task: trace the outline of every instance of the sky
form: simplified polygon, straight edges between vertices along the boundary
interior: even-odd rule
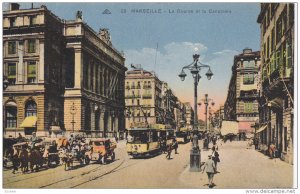
[[[257,20],[260,9],[260,3],[43,3],[50,10],[56,15],[62,19],[71,20],[75,19],[76,11],[78,10],[82,11],[84,21],[97,32],[102,28],[108,28],[110,32],[113,45],[120,51],[124,51],[126,60],[125,63],[129,70],[131,64],[141,64],[142,68],[150,71],[154,71],[160,80],[166,81],[179,99],[183,102],[189,101],[193,106],[193,81],[190,72],[186,71],[187,77],[183,83],[178,76],[182,67],[193,62],[192,54],[200,54],[200,63],[211,65],[211,69],[214,75],[211,80],[207,80],[205,74],[208,69],[202,69],[200,73],[201,77],[198,88],[198,102],[201,101],[206,93],[216,103],[212,110],[217,110],[226,100],[233,62],[234,55],[241,53],[245,47],[252,48],[254,52],[259,50],[260,38],[260,29]],[[199,118],[204,119],[204,106],[202,105],[198,110]],[[21,3],[21,9],[31,8],[31,3]],[[42,3],[34,3],[33,7],[40,7]],[[3,6],[3,10],[7,9],[8,5],[6,2]],[[141,9],[147,13],[135,12]],[[102,13],[107,9],[110,14]]]

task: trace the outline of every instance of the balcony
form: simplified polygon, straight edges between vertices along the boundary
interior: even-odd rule
[[[143,99],[151,99],[152,98],[152,94],[143,94]]]
[[[151,89],[152,88],[151,85],[145,85],[144,84],[143,89]]]

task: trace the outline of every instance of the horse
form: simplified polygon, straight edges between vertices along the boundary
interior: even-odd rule
[[[41,169],[42,165],[43,167],[44,159],[42,155],[39,150],[35,149],[30,149],[29,152],[28,157],[28,161],[30,165],[30,169],[32,173],[34,171],[34,167],[35,165],[35,170],[38,171],[39,171],[39,166]]]
[[[73,155],[71,153],[67,153],[67,152],[68,151],[64,150],[60,153],[60,157],[62,161],[62,162],[64,165],[64,169],[65,171],[69,169],[69,168],[73,168]]]
[[[24,173],[28,171],[28,159],[29,155],[28,157],[29,154],[26,148],[22,148],[19,152],[18,157],[19,162],[20,160],[20,166],[22,173]]]

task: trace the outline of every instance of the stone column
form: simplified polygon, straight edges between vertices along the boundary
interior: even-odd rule
[[[18,71],[17,71],[18,73],[16,77],[17,77],[17,82],[15,83],[22,83],[25,81],[22,79],[25,79],[23,78],[27,76],[22,76],[24,73],[23,55],[24,46],[24,42],[25,41],[21,40],[19,42],[18,56],[19,56],[18,68],[17,66]]]
[[[44,73],[45,75],[44,70],[45,70],[44,65],[44,55],[45,57],[44,49],[45,45],[44,47],[44,41],[45,40],[41,39],[39,41],[39,63],[37,67],[36,72],[38,72],[37,81],[39,83],[43,83],[44,81]],[[24,50],[24,47],[23,48]]]
[[[104,131],[105,133],[104,124],[104,118],[105,112],[101,112],[100,115],[100,119],[99,120],[100,124],[99,127],[100,125],[100,130],[102,133],[102,137],[104,137]]]
[[[94,132],[95,128],[95,109],[93,105],[90,105],[91,109],[91,130],[93,130]]]
[[[82,69],[83,59],[81,51],[81,49],[75,49],[75,76],[74,74],[75,79],[74,88],[80,88],[81,86],[81,81],[83,76],[82,73]]]

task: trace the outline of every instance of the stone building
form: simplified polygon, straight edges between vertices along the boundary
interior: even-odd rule
[[[5,78],[9,81],[9,85],[5,90],[3,95],[4,125],[4,133],[14,135],[20,131],[30,135],[32,131],[37,131],[38,135],[47,135],[51,132],[62,131],[66,133],[78,133],[82,132],[93,136],[108,137],[116,136],[125,129],[124,111],[125,107],[124,96],[124,84],[126,67],[124,65],[125,58],[112,46],[108,29],[101,29],[98,34],[82,20],[82,12],[77,12],[75,20],[67,21],[61,20],[44,6],[40,8],[20,9],[18,4],[11,4],[10,10],[3,12],[3,73]]]
[[[224,107],[225,120],[235,120],[239,122],[239,133],[244,134],[254,133],[254,128],[251,127],[258,119],[258,100],[259,94],[257,89],[259,80],[258,76],[258,72],[260,65],[260,52],[258,51],[254,52],[250,49],[247,48],[242,51],[244,52],[234,57],[234,63],[232,67],[232,75],[229,86],[228,95]]]
[[[191,131],[193,130],[194,122],[194,111],[190,103],[191,102],[185,102],[183,103],[184,105],[185,109],[186,127],[189,128],[187,129]]]
[[[48,135],[51,126],[59,126],[63,127],[64,116],[63,109],[64,106],[62,97],[64,93],[65,85],[64,74],[65,76],[65,45],[62,21],[45,7],[24,10],[20,10],[18,4],[11,4],[9,11],[3,11],[3,77],[9,81],[9,86],[4,88],[3,97],[3,120],[4,136],[15,135],[20,132],[22,134],[30,134],[37,129],[38,135]]]
[[[277,150],[276,155],[282,159],[290,163],[293,163],[293,144],[294,135],[293,131],[294,125],[294,56],[294,38],[295,34],[294,29],[294,19],[295,15],[293,3],[261,3],[261,10],[257,20],[260,25],[261,35],[261,58],[262,63],[260,71],[261,71],[261,87],[260,110],[260,129],[257,131],[260,142],[260,149],[266,150],[269,144],[273,142],[275,145]]]
[[[147,71],[139,67],[126,72],[125,83],[125,92],[126,116],[127,116],[126,121],[126,127],[127,129],[134,125],[135,123],[139,122],[146,122],[149,124],[164,124],[164,120],[163,115],[164,117],[162,106],[162,81],[158,79],[158,77],[152,72]]]
[[[105,29],[100,29],[98,34],[86,24],[82,19],[81,12],[77,12],[76,21],[64,21],[64,33],[66,40],[66,53],[68,60],[66,64],[66,68],[68,72],[66,76],[66,86],[64,96],[64,111],[65,115],[64,120],[65,126],[68,131],[82,132],[101,137],[108,137],[119,136],[119,132],[123,133],[125,128],[124,109],[125,109],[124,94],[124,84],[126,67],[124,65],[125,60],[121,53],[112,47],[109,32]]]
[[[164,82],[163,81],[162,88],[162,105],[164,117],[164,123],[169,125],[172,126],[173,129],[176,129],[178,121],[176,119],[179,117],[176,117],[176,110],[181,110],[178,106],[177,101],[178,103],[178,98],[177,98],[172,90],[168,85],[168,83]]]

